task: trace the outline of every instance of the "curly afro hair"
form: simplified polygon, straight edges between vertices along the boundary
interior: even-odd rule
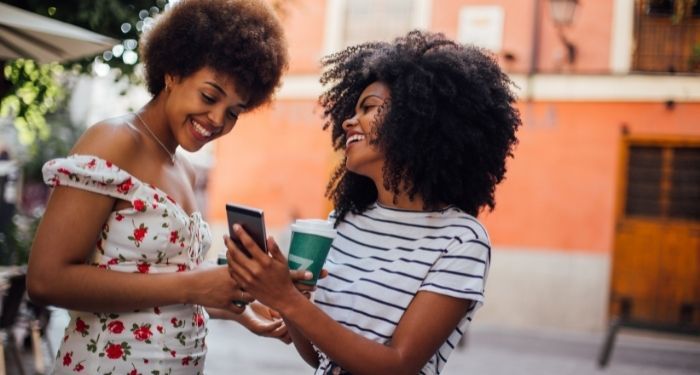
[[[272,9],[262,0],[182,0],[159,17],[152,29],[145,33],[139,49],[145,66],[147,89],[155,96],[165,88],[165,73],[185,77],[204,67],[209,68],[232,77],[242,92],[250,96],[246,109],[253,109],[269,101],[273,92],[280,83],[281,75],[288,65],[287,47],[282,28]]]
[[[512,83],[489,54],[477,47],[458,44],[437,33],[413,31],[391,43],[369,43],[353,46],[324,58],[321,84],[332,85],[320,98],[325,120],[324,129],[331,127],[334,149],[345,149],[345,134],[342,127],[343,121],[353,116],[358,98],[367,86],[376,81],[384,82],[390,89],[390,99],[377,116],[378,125],[375,143],[386,157],[383,173],[384,186],[396,195],[405,190],[411,199],[418,195],[423,198],[425,209],[436,209],[442,204],[451,204],[476,217],[483,207],[495,208],[494,188],[504,177],[506,170],[506,158],[510,156],[517,141],[516,132],[521,123],[519,113],[515,106],[516,97],[511,90]],[[328,185],[327,194],[334,202],[338,224],[348,212],[360,213],[377,200],[376,186],[369,178],[346,170],[344,159],[337,168]]]

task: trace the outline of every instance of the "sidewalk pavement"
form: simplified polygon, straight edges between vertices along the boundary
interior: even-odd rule
[[[465,346],[456,348],[450,357],[442,375],[510,375],[514,374],[553,375],[585,375],[590,374],[613,375],[700,375],[700,338],[654,334],[647,331],[620,330],[608,368],[597,369],[596,361],[605,333],[593,333],[523,330],[483,326],[479,326],[478,321],[470,328]],[[287,346],[279,341],[255,336],[236,323],[226,321],[212,320],[209,325],[210,331],[207,341],[209,349],[206,367],[206,375],[295,375],[312,374],[313,370],[298,357],[292,345]],[[49,334],[54,351],[62,335],[63,326],[67,323],[67,315],[61,309],[53,314]]]

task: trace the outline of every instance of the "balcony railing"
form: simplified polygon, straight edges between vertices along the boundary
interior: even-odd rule
[[[700,15],[697,10],[697,6],[690,7],[681,17],[671,12],[662,12],[657,9],[652,9],[640,1],[637,6],[635,27],[636,47],[633,58],[633,70],[647,72],[694,73],[700,73]]]

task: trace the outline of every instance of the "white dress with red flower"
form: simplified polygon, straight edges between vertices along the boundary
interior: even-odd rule
[[[120,272],[163,273],[187,271],[199,266],[211,243],[211,235],[208,226],[199,213],[189,215],[172,199],[159,189],[141,181],[108,161],[89,155],[73,155],[68,157],[49,161],[43,167],[44,181],[51,186],[68,186],[106,195],[131,202],[132,207],[112,212],[97,239],[91,262],[96,267]],[[53,373],[57,374],[124,375],[202,374],[206,350],[205,339],[208,316],[200,305],[170,305],[126,313],[96,313],[73,311],[59,350]]]

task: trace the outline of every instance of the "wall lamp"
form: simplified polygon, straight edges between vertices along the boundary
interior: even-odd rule
[[[575,45],[571,41],[567,39],[563,31],[564,28],[571,25],[578,2],[578,0],[549,0],[551,17],[557,29],[559,37],[565,47],[567,56],[567,60],[569,64],[573,64],[576,60],[577,50]]]

